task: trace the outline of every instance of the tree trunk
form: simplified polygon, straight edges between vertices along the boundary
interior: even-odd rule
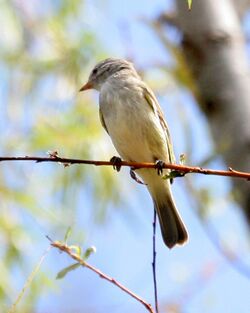
[[[218,1],[210,0],[193,0],[192,11],[188,11],[186,1],[182,0],[176,0],[177,12],[177,25],[183,35],[181,44],[188,64],[190,67],[195,81],[198,87],[200,99],[200,107],[207,116],[218,152],[222,155],[227,165],[238,170],[250,171],[250,85],[249,66],[246,53],[246,46],[239,19],[239,14],[236,12],[234,3],[230,0],[222,0]],[[249,224],[250,224],[250,182],[239,180],[234,180],[236,199],[244,210]]]

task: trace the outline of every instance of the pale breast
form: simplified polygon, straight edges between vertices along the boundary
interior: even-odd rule
[[[146,102],[139,89],[125,87],[115,88],[110,84],[105,83],[106,87],[101,89],[100,96],[100,107],[108,132],[117,151],[123,159],[132,161],[153,162],[157,159],[168,161],[168,152],[166,144],[166,137],[158,118],[155,114],[150,106]]]

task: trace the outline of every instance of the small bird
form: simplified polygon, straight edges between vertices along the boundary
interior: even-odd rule
[[[98,63],[92,71],[87,82],[80,90],[81,91],[92,89],[99,91],[99,110],[100,120],[102,125],[111,138],[114,145],[121,158],[127,161],[136,162],[158,162],[174,163],[174,155],[168,127],[163,115],[162,111],[154,94],[137,73],[132,63],[123,59],[109,58]],[[155,169],[136,169],[136,173],[141,177],[152,197],[159,220],[163,239],[167,247],[171,248],[177,244],[184,244],[188,239],[188,233],[176,207],[171,191],[169,179],[163,179]],[[169,173],[169,170],[164,170],[165,173]]]

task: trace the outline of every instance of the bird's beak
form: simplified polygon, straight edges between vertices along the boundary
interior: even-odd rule
[[[80,88],[79,92],[84,91],[90,89],[94,88],[93,87],[92,83],[90,82],[88,82]]]

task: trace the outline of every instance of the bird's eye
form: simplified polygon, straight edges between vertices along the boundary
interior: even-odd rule
[[[97,69],[94,69],[92,73],[95,75],[96,73],[97,75]]]

